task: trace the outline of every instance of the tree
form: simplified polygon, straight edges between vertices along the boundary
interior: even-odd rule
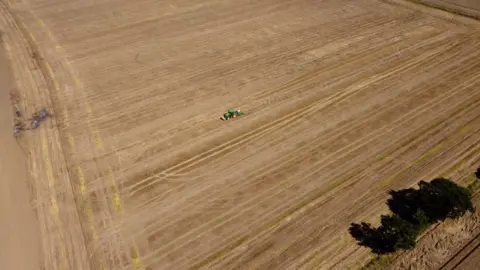
[[[390,191],[391,198],[386,202],[392,212],[398,215],[403,219],[417,225],[421,225],[418,219],[418,211],[422,211],[422,218],[427,217],[429,223],[445,220],[447,218],[455,218],[461,216],[467,211],[473,211],[473,206],[471,202],[471,193],[469,189],[460,186],[448,179],[438,178],[430,182],[420,181],[418,190],[411,188],[395,191]]]
[[[417,236],[417,232],[413,224],[401,218],[398,215],[395,214],[391,215],[381,215],[381,226],[378,228],[379,234],[381,237],[383,251],[389,252],[393,252],[399,249],[412,249],[415,245],[415,241]]]
[[[361,224],[352,223],[349,230],[351,235],[357,240],[359,245],[368,247],[375,253],[380,254],[391,253],[398,249],[409,249],[415,246],[415,241],[417,234],[415,227],[410,223],[404,220],[397,215],[381,215],[381,225],[377,228],[373,228],[369,223],[359,223]]]
[[[377,241],[377,230],[368,223],[363,222],[359,224],[355,223],[352,223],[349,229],[350,234],[357,240],[359,245],[369,247],[373,249],[374,249],[375,246]]]
[[[403,219],[413,223],[415,223],[415,215],[419,209],[420,206],[418,204],[419,200],[418,195],[418,190],[413,188],[403,189],[404,190],[395,191],[393,190],[389,191],[391,198],[387,200],[387,204],[392,212],[398,215]]]
[[[429,219],[431,223],[438,221],[442,221],[448,218],[456,218],[461,216],[468,211],[473,211],[473,206],[471,200],[471,193],[469,189],[460,186],[448,179],[441,178],[437,178],[428,183],[429,182],[422,181],[419,183],[418,198],[419,207]]]
[[[414,224],[416,225],[417,233],[419,234],[423,232],[427,229],[430,224],[430,221],[426,214],[423,212],[424,211],[420,209],[415,213],[414,217],[415,221]]]
[[[400,249],[410,249],[414,247],[418,235],[428,228],[430,224],[450,218],[456,218],[461,216],[468,211],[474,211],[471,199],[471,191],[458,185],[449,179],[437,178],[429,182],[419,181],[419,189],[410,188],[397,191],[390,191],[391,198],[386,202],[393,214],[381,216],[381,225],[377,228],[372,227],[369,223],[352,223],[349,230],[351,235],[357,240],[359,245],[368,247],[375,253],[379,254],[390,253]]]

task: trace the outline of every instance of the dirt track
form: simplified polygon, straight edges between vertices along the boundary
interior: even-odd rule
[[[456,257],[441,269],[449,269],[447,270],[456,269],[478,269],[480,266],[480,262],[477,255],[480,255],[480,248],[479,250],[480,242],[480,235],[477,235],[465,248],[464,250],[455,256]]]
[[[480,62],[480,34],[476,23],[461,23],[382,1],[308,0],[172,1],[168,4],[150,0],[11,1],[1,7],[0,28],[6,29],[6,41],[18,89],[22,92],[25,112],[32,112],[35,106],[48,106],[56,117],[39,130],[25,135],[25,140],[31,145],[30,170],[35,184],[46,269],[131,269],[131,265],[156,269],[210,268],[214,269],[291,268],[339,268],[357,265],[366,259],[368,251],[357,246],[346,230],[350,222],[376,219],[385,208],[383,204],[388,189],[406,187],[420,180],[440,175],[458,177],[472,172],[480,157]],[[224,122],[218,119],[231,106],[246,112],[246,117]]]
[[[469,230],[468,239],[469,241],[465,243],[456,250],[452,249],[457,252],[449,257],[447,261],[444,261],[439,269],[443,270],[462,269],[478,269],[480,265],[480,260],[478,255],[480,255],[480,231],[478,217],[478,212],[477,214],[477,220],[473,219],[476,222],[472,225],[470,224],[471,229]],[[480,201],[478,197],[473,200],[474,206],[478,211],[480,205]]]
[[[460,6],[468,8],[478,10],[476,11],[480,11],[480,4],[478,1],[472,0],[442,0],[440,1],[444,2]]]
[[[412,1],[428,5],[437,8],[451,12],[474,18],[479,19],[480,21],[480,2],[476,0],[412,0]]]
[[[5,56],[1,42],[0,43],[0,141],[1,145],[0,152],[0,173],[1,177],[0,184],[0,238],[2,242],[0,249],[0,269],[13,269],[38,270],[40,261],[40,252],[38,224],[35,213],[31,206],[26,163],[26,156],[22,149],[12,135],[13,130],[12,125],[12,116],[11,105],[9,95],[12,90],[10,79],[9,68]]]

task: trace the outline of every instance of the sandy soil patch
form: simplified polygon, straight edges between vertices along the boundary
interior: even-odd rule
[[[447,3],[452,5],[455,6],[472,9],[480,12],[480,2],[476,0],[436,0],[432,2],[438,2],[439,4],[443,3]]]
[[[384,203],[388,190],[408,187],[421,179],[470,173],[480,157],[480,62],[480,38],[477,25],[439,17],[413,8],[370,0],[258,0],[196,1],[109,0],[59,1],[38,0],[34,1],[9,1],[0,22],[11,26],[8,40],[16,84],[23,94],[22,101],[28,112],[36,106],[47,106],[54,114],[52,121],[26,137],[31,145],[30,167],[35,169],[35,185],[45,262],[48,269],[130,269],[134,267],[150,269],[204,268],[209,269],[279,269],[345,268],[359,265],[368,255],[368,251],[358,247],[348,233],[349,222],[373,219],[386,210]],[[247,113],[244,117],[223,122],[218,117],[231,106]]]
[[[31,203],[26,155],[25,150],[21,148],[13,136],[13,118],[9,95],[12,89],[10,79],[9,67],[0,43],[0,159],[0,237],[2,245],[0,245],[0,269],[13,269],[38,270],[41,266],[39,231],[39,226],[34,209]]]
[[[473,18],[480,19],[480,2],[476,0],[414,0],[412,1],[421,3],[447,11],[456,13],[471,17]]]

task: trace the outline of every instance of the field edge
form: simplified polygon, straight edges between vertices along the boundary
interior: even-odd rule
[[[55,119],[55,112],[52,111],[54,115],[48,122],[30,134],[22,134],[19,141],[27,152],[28,177],[31,194],[40,227],[40,237],[42,248],[41,263],[44,269],[63,269],[61,268],[91,269],[83,237],[78,210],[76,205],[71,187],[71,179],[65,161],[63,149],[59,139],[59,131]],[[32,36],[28,34],[24,24],[16,17],[15,11],[10,10],[9,4],[4,1],[0,1],[0,25],[6,57],[11,70],[12,84],[13,88],[20,97],[18,106],[24,115],[30,115],[41,107],[45,106],[51,110],[52,99],[50,95],[51,87],[45,66],[37,50]]]

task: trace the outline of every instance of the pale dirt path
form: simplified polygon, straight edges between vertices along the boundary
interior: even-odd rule
[[[433,7],[463,15],[480,20],[480,2],[477,0],[410,0],[412,1],[428,5]]]
[[[454,268],[445,268],[445,270],[455,269],[464,270],[475,270],[480,269],[480,240],[478,239],[480,235],[478,235],[473,243],[471,244],[476,246],[474,248],[460,263],[456,264]]]
[[[476,0],[435,0],[440,3],[443,2],[444,2],[459,6],[477,10],[479,13],[480,11],[480,2]]]
[[[9,99],[9,94],[12,89],[10,79],[10,74],[7,60],[5,57],[3,48],[0,43],[0,156],[0,237],[1,241],[0,250],[0,269],[38,270],[41,266],[39,227],[38,221],[33,207],[32,207],[28,180],[28,169],[26,163],[26,156],[23,150],[12,135],[12,128],[13,118],[11,106]]]
[[[22,134],[19,139],[28,157],[28,171],[31,176],[31,189],[38,220],[38,226],[41,236],[41,255],[45,269],[89,269],[91,260],[87,255],[78,215],[80,211],[73,197],[72,186],[65,162],[57,128],[55,112],[51,106],[51,100],[48,82],[48,70],[40,58],[35,56],[36,47],[34,42],[28,42],[28,33],[22,32],[22,26],[10,12],[4,1],[0,1],[0,28],[3,32],[3,42],[10,65],[12,77],[12,84],[19,96],[19,107],[27,117],[40,108],[45,107],[53,113],[54,117],[45,122],[41,127],[33,131]]]

